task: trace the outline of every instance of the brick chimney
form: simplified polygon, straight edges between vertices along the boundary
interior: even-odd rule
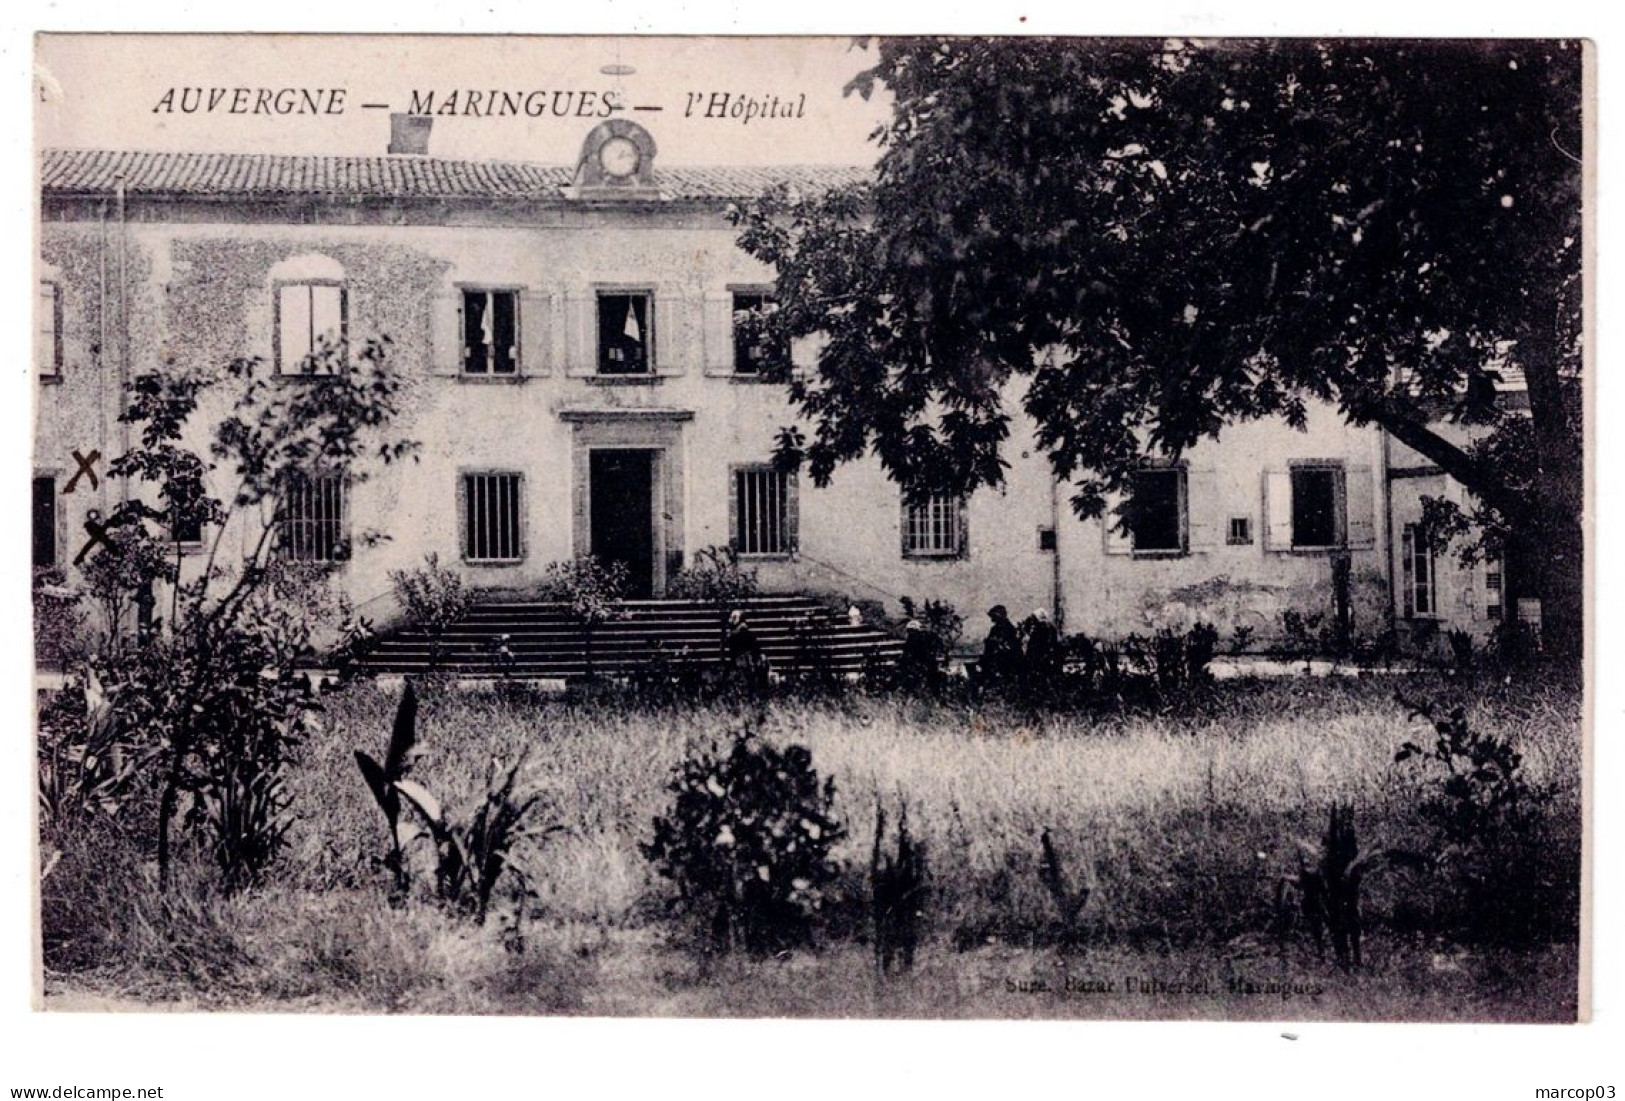
[[[391,131],[388,154],[427,156],[429,140],[433,120],[431,116],[400,113],[392,113],[390,117]]]

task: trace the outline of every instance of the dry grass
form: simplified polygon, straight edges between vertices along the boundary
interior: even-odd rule
[[[228,899],[193,886],[194,913],[157,912],[132,853],[102,854],[135,870],[113,893],[142,899],[139,922],[67,897],[47,906],[47,929],[104,928],[97,942],[55,957],[80,976],[142,996],[392,1011],[1247,1016],[1269,999],[1244,993],[1123,1000],[1004,992],[1004,978],[1079,966],[1042,940],[1053,910],[1038,874],[1040,832],[1049,828],[1073,878],[1094,890],[1083,916],[1084,942],[1102,974],[1201,972],[1219,981],[1234,966],[1322,985],[1321,1000],[1264,1015],[1453,1018],[1446,1001],[1484,1019],[1572,1014],[1573,945],[1533,950],[1518,958],[1446,949],[1414,934],[1417,883],[1396,877],[1374,883],[1368,906],[1375,929],[1368,974],[1346,980],[1296,942],[1272,942],[1273,884],[1293,862],[1298,839],[1316,836],[1331,800],[1352,801],[1364,844],[1422,846],[1413,768],[1393,764],[1394,748],[1419,731],[1383,681],[1288,681],[1224,689],[1163,714],[1046,715],[862,697],[831,701],[773,701],[758,715],[733,706],[578,706],[517,692],[425,690],[415,777],[456,811],[473,806],[488,761],[533,746],[525,780],[548,793],[544,815],[567,830],[522,856],[533,888],[516,951],[511,900],[483,930],[453,919],[427,901],[431,863],[423,845],[411,858],[421,897],[396,910],[386,905],[385,824],[353,764],[352,749],[378,750],[387,736],[396,694],[362,685],[334,698],[291,786],[302,815],[278,878],[263,890]],[[770,740],[806,744],[818,769],[834,776],[850,837],[842,850],[848,898],[830,909],[826,950],[783,963],[699,964],[670,935],[659,884],[636,848],[666,801],[665,782],[688,748],[749,722]],[[930,939],[918,973],[894,991],[873,988],[865,952],[862,883],[877,793],[907,797],[911,828],[931,852]],[[1577,862],[1580,752],[1575,694],[1499,684],[1473,692],[1472,722],[1516,740],[1530,780],[1554,794],[1550,817]],[[176,968],[172,950],[178,925],[210,965]],[[1410,680],[1405,691],[1454,702],[1461,688]],[[1512,992],[1539,975],[1534,995]],[[1451,1002],[1430,992],[1459,986]]]

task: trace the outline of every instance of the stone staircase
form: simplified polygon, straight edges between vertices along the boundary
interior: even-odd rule
[[[356,667],[359,672],[378,675],[405,675],[435,670],[464,678],[494,678],[506,674],[515,678],[557,680],[581,677],[587,674],[585,634],[563,605],[537,602],[493,602],[476,605],[441,637],[437,662],[431,639],[420,631],[405,629],[382,636]],[[793,596],[758,596],[740,604],[775,675],[822,671],[844,675],[896,663],[902,642],[871,625],[853,625],[810,598]],[[640,600],[621,603],[626,617],[599,624],[592,635],[592,667],[596,675],[617,677],[650,671],[664,661],[674,667],[714,668],[722,664],[721,621],[716,607],[688,600]]]

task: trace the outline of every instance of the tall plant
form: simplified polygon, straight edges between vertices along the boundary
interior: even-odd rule
[[[87,571],[94,586],[105,588],[106,641],[92,660],[123,730],[155,750],[161,773],[156,825],[159,879],[167,886],[172,860],[172,829],[184,801],[188,809],[181,823],[216,854],[229,889],[253,882],[276,855],[289,822],[289,797],[282,780],[314,705],[294,679],[294,662],[310,650],[318,625],[316,604],[292,597],[319,588],[320,568],[285,563],[276,554],[287,485],[314,470],[359,481],[367,477],[369,460],[389,464],[411,453],[416,444],[389,434],[399,408],[400,383],[387,367],[387,338],[355,346],[325,344],[304,363],[305,381],[277,377],[258,359],[236,359],[221,372],[152,372],[132,379],[121,420],[135,427],[137,444],[111,461],[109,471],[127,485],[124,498],[104,519],[111,536],[97,549]],[[168,587],[164,627],[130,648],[123,643],[126,608],[156,584]],[[213,533],[198,571],[186,571],[173,532],[188,527]],[[204,400],[226,412],[212,420],[205,451],[191,449]]]

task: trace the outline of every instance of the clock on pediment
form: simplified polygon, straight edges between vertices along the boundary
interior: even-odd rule
[[[653,164],[656,148],[653,138],[642,126],[628,120],[613,118],[603,122],[590,131],[583,144],[573,183],[577,195],[598,197],[646,193],[654,189]]]

